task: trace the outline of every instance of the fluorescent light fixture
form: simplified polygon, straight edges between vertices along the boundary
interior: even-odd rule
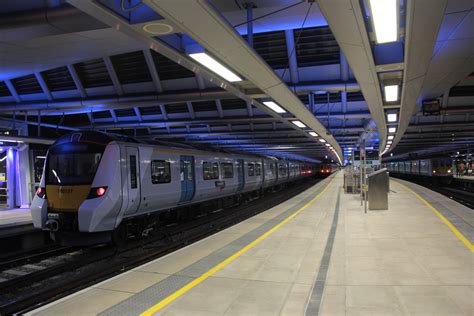
[[[0,139],[0,142],[7,142],[18,143],[22,143],[24,142],[20,140],[8,139]]]
[[[291,121],[292,123],[298,127],[303,128],[307,127],[305,124],[298,120],[293,120],[295,121]]]
[[[7,156],[4,156],[4,157],[0,159],[0,162],[4,162],[2,161],[6,160]]]
[[[308,133],[310,134],[310,135],[314,137],[317,137],[318,135],[316,132],[312,131]]]
[[[277,104],[275,102],[271,101],[264,101],[263,104],[272,110],[277,113],[286,113],[287,111]]]
[[[393,42],[398,41],[398,17],[399,9],[397,5],[397,0],[369,0],[370,8],[372,15],[372,20],[376,38],[377,45],[378,44]]]
[[[321,143],[325,143],[326,141],[324,139],[320,138],[319,140]]]
[[[396,122],[397,120],[397,113],[390,113],[388,114],[387,115],[387,121],[390,122]]]
[[[230,82],[242,81],[242,79],[223,65],[213,58],[206,53],[195,53],[188,55],[193,59],[201,64],[221,77]]]
[[[394,138],[394,136],[393,135],[389,135],[387,138],[387,140],[393,140]]]
[[[331,145],[327,143],[325,145],[328,147],[332,146]]]
[[[398,93],[399,86],[397,85],[385,85],[384,88],[385,101],[388,102],[393,102],[398,100],[398,96],[399,92]]]
[[[391,140],[390,140],[386,142],[388,143],[386,144],[391,145],[393,141]]]
[[[389,133],[395,133],[396,131],[396,127],[389,127],[388,130]]]

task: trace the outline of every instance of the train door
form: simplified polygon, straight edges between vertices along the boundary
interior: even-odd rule
[[[194,158],[193,156],[180,156],[180,172],[181,188],[181,192],[180,203],[185,202],[191,201],[195,194]]]
[[[240,191],[242,191],[245,185],[244,166],[244,160],[242,159],[238,159],[237,162],[237,170],[238,186],[237,190]]]
[[[128,184],[127,182],[128,198],[128,205],[127,209],[125,213],[130,214],[136,213],[139,207],[141,198],[140,177],[140,168],[139,152],[137,147],[128,147],[127,145],[126,150],[127,172]]]

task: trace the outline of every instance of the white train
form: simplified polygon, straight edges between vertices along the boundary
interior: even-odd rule
[[[31,206],[34,227],[52,232],[52,237],[67,243],[90,243],[110,241],[113,237],[130,235],[130,231],[141,233],[157,223],[158,215],[176,209],[181,209],[186,206],[213,200],[237,199],[261,192],[267,189],[308,176],[314,171],[315,166],[297,161],[281,160],[275,158],[201,151],[193,149],[171,147],[134,142],[130,139],[123,139],[103,133],[89,131],[64,135],[49,148],[41,182]]]
[[[384,165],[390,173],[404,175],[413,175],[426,177],[441,178],[452,178],[453,174],[453,165],[452,158],[448,156],[439,156],[437,157],[433,157],[422,159],[399,161],[392,161],[384,163]]]

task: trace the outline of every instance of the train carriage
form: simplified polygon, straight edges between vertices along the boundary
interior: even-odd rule
[[[42,179],[31,207],[34,226],[41,229],[48,230],[55,236],[67,234],[86,234],[94,240],[107,240],[123,223],[141,216],[147,216],[193,204],[255,192],[301,178],[308,175],[301,172],[301,166],[299,162],[254,156],[202,151],[194,149],[140,143],[129,139],[124,139],[97,132],[81,132],[67,135],[59,139],[53,144],[48,152]]]

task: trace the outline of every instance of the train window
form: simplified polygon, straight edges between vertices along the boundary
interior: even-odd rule
[[[253,163],[249,163],[248,166],[248,176],[254,176],[255,174],[255,167]]]
[[[286,166],[283,164],[279,164],[279,174],[282,175],[286,175],[287,173]]]
[[[255,163],[255,174],[256,176],[260,176],[261,174],[261,164],[257,163],[256,165]]]
[[[131,155],[129,156],[130,168],[130,185],[132,189],[136,189],[137,187],[137,168],[136,157],[135,155]]]
[[[221,165],[224,179],[225,178],[233,178],[233,164],[231,163],[221,163]]]
[[[154,160],[152,161],[151,162],[151,178],[152,184],[164,183],[168,183],[171,182],[171,173],[170,162],[169,162],[162,160]]]
[[[270,169],[269,167],[270,173],[270,174],[274,175],[275,171],[274,168],[275,170],[274,165],[274,163],[270,163]]]
[[[219,177],[219,170],[218,163],[216,162],[203,162],[203,176],[204,180],[209,180],[218,179]]]

